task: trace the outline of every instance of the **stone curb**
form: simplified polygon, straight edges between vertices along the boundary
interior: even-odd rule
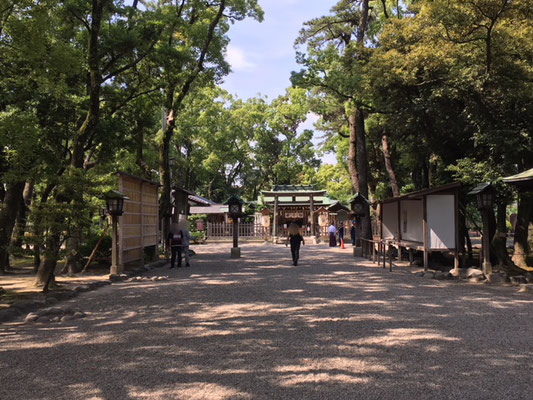
[[[110,285],[114,282],[119,282],[163,266],[167,264],[167,260],[161,260],[129,271],[125,274],[117,275],[110,275],[108,281],[98,281],[92,282],[82,285],[75,286],[74,288],[68,290],[48,293],[43,300],[23,300],[15,303],[3,310],[0,310],[0,324],[12,321],[20,317],[36,311],[43,308],[52,306],[61,301],[76,297],[80,293],[87,292],[95,290],[101,287]]]
[[[470,268],[466,269],[460,269],[458,270],[452,269],[448,272],[435,271],[431,270],[425,271],[411,271],[411,274],[423,278],[441,280],[454,280],[460,282],[467,282],[477,284],[482,284],[500,286],[519,286],[519,293],[529,292],[529,293],[533,292],[533,274],[530,272],[525,272],[525,274],[521,276],[509,276],[504,272],[496,272],[485,275],[481,270],[474,268]]]

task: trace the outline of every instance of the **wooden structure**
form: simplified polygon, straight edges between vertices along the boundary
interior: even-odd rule
[[[380,217],[381,233],[381,242],[398,249],[399,258],[401,261],[401,253],[404,248],[409,250],[409,258],[412,263],[412,250],[423,252],[424,269],[428,270],[428,261],[430,252],[450,252],[454,254],[455,261],[454,265],[457,269],[459,265],[458,251],[459,241],[458,195],[461,183],[453,183],[439,187],[415,192],[383,201],[381,205]]]
[[[324,205],[329,205],[330,203],[325,190],[316,190],[313,186],[299,185],[275,185],[273,189],[269,191],[262,191],[263,203],[268,206],[273,210],[273,231],[272,235],[275,237],[283,236],[288,225],[292,222],[299,224],[303,229],[303,234],[307,236],[314,236],[318,234],[317,225],[317,219],[316,210]]]
[[[518,212],[515,225],[514,234],[514,247],[513,262],[522,268],[527,268],[527,258],[533,248],[533,236],[531,231],[533,226],[533,168],[515,175],[504,178],[503,181],[515,187],[518,192]]]
[[[119,219],[119,264],[122,265],[133,262],[144,262],[145,258],[154,259],[158,256],[157,247],[159,240],[159,226],[158,183],[122,172],[118,172],[118,181],[119,191],[128,197],[124,202],[124,213]]]

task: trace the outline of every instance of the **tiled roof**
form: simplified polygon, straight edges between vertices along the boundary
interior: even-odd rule
[[[515,175],[504,178],[503,179],[504,182],[511,183],[533,180],[533,168],[525,171]]]
[[[295,192],[300,191],[304,192],[309,191],[316,191],[315,187],[311,185],[275,185],[272,190],[272,191],[285,192]]]

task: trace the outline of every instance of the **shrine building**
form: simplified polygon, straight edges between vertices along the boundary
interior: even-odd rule
[[[318,190],[310,185],[275,185],[271,191],[266,190],[261,192],[262,198],[258,201],[269,208],[273,212],[272,225],[272,234],[274,237],[286,235],[286,229],[290,223],[295,222],[303,228],[304,235],[309,236],[320,235],[320,230],[318,222],[318,215],[317,211],[326,209],[339,203],[329,198],[325,190]]]

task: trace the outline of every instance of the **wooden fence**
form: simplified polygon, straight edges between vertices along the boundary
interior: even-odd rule
[[[159,238],[158,221],[159,223],[158,210],[158,184],[123,173],[119,173],[119,190],[129,198],[124,203],[124,215],[120,217],[119,224],[120,228],[119,233],[119,263],[123,264],[136,261],[143,261],[145,254],[145,248],[152,247],[152,253],[156,254],[156,248]]]
[[[270,229],[264,227],[260,224],[248,223],[241,223],[238,225],[239,233],[239,237],[250,238],[265,238],[269,237],[270,233]],[[207,223],[207,238],[231,238],[233,235],[233,224],[227,223]]]

